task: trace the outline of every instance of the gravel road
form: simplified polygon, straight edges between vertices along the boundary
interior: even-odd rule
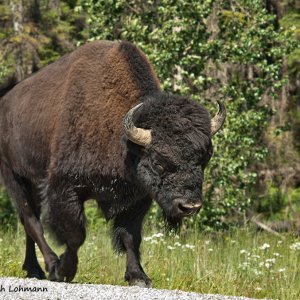
[[[9,277],[0,278],[0,299],[3,300],[18,299],[31,300],[50,299],[52,300],[63,299],[67,300],[72,299],[89,299],[132,300],[138,299],[145,300],[152,300],[156,299],[163,300],[211,300],[225,300],[229,299],[242,300],[250,299],[251,298],[225,296],[221,295],[206,295],[175,290],[166,290],[150,289],[135,287],[126,287],[107,285],[84,284],[68,283],[58,283],[45,280],[25,279]]]

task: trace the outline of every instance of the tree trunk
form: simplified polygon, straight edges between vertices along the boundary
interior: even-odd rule
[[[16,77],[17,81],[20,81],[24,79],[24,75],[23,60],[23,54],[22,35],[24,30],[23,25],[23,1],[21,0],[10,0],[10,5],[13,17],[13,22],[14,36],[15,36],[17,40],[17,44],[15,53],[16,65]]]
[[[59,17],[61,12],[60,9],[60,0],[49,0],[48,3],[47,7],[49,8],[47,9],[54,10],[56,12],[57,12],[58,17]]]

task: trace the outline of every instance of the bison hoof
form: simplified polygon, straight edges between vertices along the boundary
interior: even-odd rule
[[[137,286],[143,288],[152,288],[152,284],[150,280],[151,279],[145,280],[147,281],[140,279],[132,279],[134,280],[130,280],[129,283],[130,286]]]
[[[149,278],[145,273],[141,271],[137,271],[131,272],[126,271],[125,276],[125,280],[129,282],[127,283],[131,286],[137,286],[147,288],[152,288],[152,284],[150,279]]]
[[[29,267],[25,265],[23,265],[23,270],[27,271],[27,278],[34,278],[42,280],[42,279],[46,279],[45,273],[44,272],[41,268],[39,264]]]
[[[74,258],[69,256],[65,253],[60,256],[60,260],[57,261],[52,267],[49,273],[49,280],[63,282],[63,281],[70,282],[72,281],[76,274],[78,261],[77,257]]]
[[[51,281],[55,281],[62,282],[64,281],[64,277],[59,270],[59,268],[60,262],[58,261],[57,263],[52,266],[49,272],[49,278],[47,278]]]
[[[37,271],[28,272],[27,274],[27,278],[35,278],[40,280],[45,279],[46,279],[45,273],[41,270],[37,270]]]

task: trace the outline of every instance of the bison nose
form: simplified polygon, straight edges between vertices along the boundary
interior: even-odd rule
[[[180,213],[187,216],[187,215],[191,215],[199,211],[202,205],[201,203],[196,203],[186,202],[186,200],[182,199],[175,199],[178,201],[176,201],[178,213]]]

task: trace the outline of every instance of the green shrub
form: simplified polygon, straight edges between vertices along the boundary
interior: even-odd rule
[[[7,193],[4,188],[0,187],[0,225],[2,228],[6,228],[10,226],[16,226],[17,222],[17,217],[9,197]]]
[[[267,188],[265,196],[260,198],[256,203],[254,210],[261,214],[266,218],[270,220],[293,220],[297,219],[300,214],[300,205],[299,201],[300,197],[300,188],[291,188],[284,190],[280,187],[272,185]]]

